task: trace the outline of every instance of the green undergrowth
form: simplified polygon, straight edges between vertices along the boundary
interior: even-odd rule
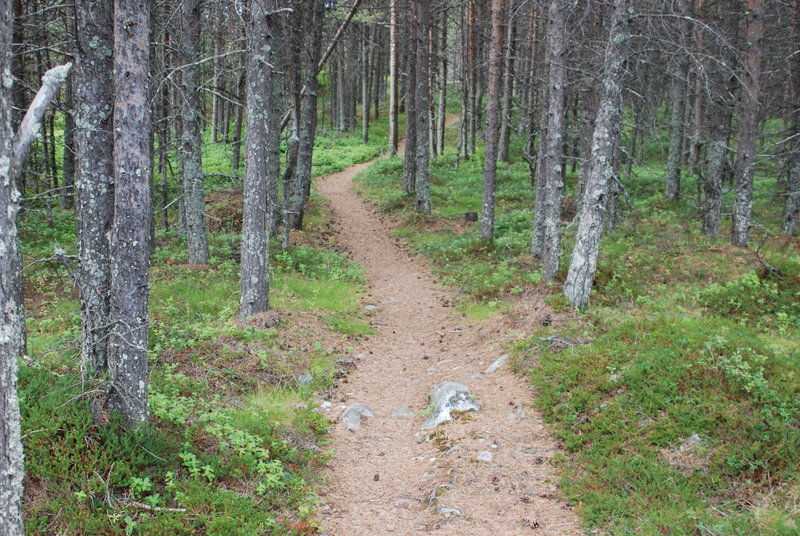
[[[395,232],[412,250],[429,258],[441,279],[461,292],[459,310],[478,320],[542,298],[549,308],[547,317],[516,343],[514,367],[537,391],[536,403],[564,450],[559,459],[562,488],[581,517],[587,532],[613,535],[652,534],[727,536],[800,534],[800,375],[800,257],[796,240],[776,235],[780,221],[780,204],[774,199],[775,184],[770,163],[759,168],[755,179],[753,245],[745,250],[729,246],[729,220],[724,218],[719,241],[701,237],[694,176],[684,177],[683,196],[677,204],[663,201],[665,151],[649,139],[630,177],[622,176],[627,194],[619,196],[622,224],[604,237],[589,312],[572,313],[560,292],[573,242],[576,170],[567,168],[562,267],[552,284],[541,283],[541,266],[529,256],[534,193],[517,143],[512,164],[499,163],[495,241],[480,241],[477,223],[465,223],[464,212],[481,211],[482,160],[479,156],[458,166],[448,155],[432,162],[433,216],[421,217],[413,213],[414,197],[401,191],[402,159],[382,158],[357,178],[359,190],[399,224]],[[732,203],[732,192],[726,193],[725,207]]]
[[[316,534],[315,506],[321,468],[328,458],[327,420],[316,409],[319,394],[328,390],[347,372],[341,362],[373,328],[359,305],[365,291],[364,271],[336,247],[329,228],[330,212],[324,200],[312,194],[304,230],[286,252],[272,242],[270,296],[273,312],[243,326],[237,323],[240,234],[229,227],[209,234],[211,261],[205,266],[188,266],[184,241],[173,231],[158,230],[151,265],[149,353],[151,420],[140,432],[125,432],[98,404],[102,385],[81,381],[78,359],[80,332],[79,303],[66,268],[58,258],[32,264],[25,272],[29,359],[21,363],[19,384],[25,452],[26,526],[27,534],[213,535]],[[74,255],[75,223],[73,213],[53,207],[53,227],[48,227],[44,207],[32,206],[21,220],[25,264],[60,253]],[[353,134],[322,134],[319,175],[374,157],[386,143],[376,134],[374,144],[362,147]],[[225,174],[228,145],[218,144],[206,149],[206,172],[220,175],[209,180],[208,191],[233,185]]]

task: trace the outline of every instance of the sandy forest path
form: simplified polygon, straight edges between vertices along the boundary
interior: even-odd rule
[[[402,249],[390,235],[391,227],[376,210],[355,195],[352,179],[370,164],[365,162],[319,180],[317,190],[332,203],[340,241],[367,271],[370,303],[381,307],[373,315],[378,333],[367,340],[357,362],[327,413],[334,418],[356,401],[370,407],[374,414],[353,433],[339,420],[331,429],[334,453],[328,469],[329,484],[322,497],[323,534],[334,536],[401,534],[482,535],[499,536],[529,534],[560,536],[581,534],[575,513],[557,492],[555,471],[549,462],[557,446],[543,428],[540,416],[531,404],[533,395],[523,382],[503,366],[488,375],[484,372],[504,352],[505,333],[496,323],[472,324],[450,308],[453,293],[435,283],[426,265]],[[457,381],[469,386],[482,408],[461,419],[438,426],[434,440],[417,442],[423,415],[432,388],[442,381]],[[393,409],[409,406],[410,416],[389,416]],[[491,462],[477,461],[476,456],[487,451],[493,455]]]

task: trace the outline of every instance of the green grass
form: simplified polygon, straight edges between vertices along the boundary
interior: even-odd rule
[[[312,193],[304,234],[310,244],[297,244],[283,252],[273,243],[271,259],[271,304],[278,312],[277,326],[267,329],[237,325],[239,234],[235,228],[209,234],[211,261],[204,267],[187,266],[185,242],[173,231],[156,233],[157,248],[152,256],[149,348],[151,421],[140,433],[123,432],[116,422],[94,425],[91,404],[100,395],[93,384],[81,384],[77,359],[80,327],[79,304],[63,266],[55,261],[34,264],[25,272],[31,313],[27,322],[31,363],[21,363],[19,384],[26,460],[26,531],[30,534],[307,534],[315,531],[314,503],[320,482],[319,471],[327,459],[327,420],[314,410],[318,392],[330,389],[341,372],[339,362],[347,351],[339,344],[374,332],[360,304],[366,288],[363,269],[338,252],[326,232],[330,214],[325,202]],[[53,227],[48,226],[44,204],[37,201],[20,221],[25,263],[53,255],[55,246],[74,255],[75,230],[74,213],[53,207]],[[339,170],[378,155],[385,147],[385,119],[373,124],[373,142],[365,147],[354,133],[320,132],[314,176]],[[237,185],[229,176],[230,145],[206,142],[203,153],[208,193]],[[169,173],[170,195],[177,195],[177,177]],[[305,373],[313,375],[310,384],[299,385],[298,378]],[[172,171],[178,171],[171,151]]]

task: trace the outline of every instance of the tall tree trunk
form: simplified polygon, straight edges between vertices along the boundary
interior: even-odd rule
[[[80,30],[77,35],[77,61],[74,75],[75,93],[76,133],[75,145],[77,166],[76,173],[79,273],[78,280],[80,293],[82,330],[81,355],[82,370],[90,375],[105,371],[107,363],[108,339],[111,323],[111,254],[109,237],[112,231],[114,211],[114,147],[113,122],[114,90],[113,65],[114,28],[113,5],[105,0],[77,0],[75,5],[77,25]]]
[[[782,231],[793,236],[798,236],[798,219],[800,215],[800,54],[795,53],[790,57],[789,66],[791,91],[789,96],[785,122],[790,125],[792,138],[791,147],[788,153],[788,177],[786,185],[785,198],[782,222]],[[800,46],[800,0],[793,0],[792,29],[793,50],[797,50]]]
[[[205,219],[204,182],[204,173],[202,165],[202,120],[203,110],[200,91],[201,65],[194,65],[184,69],[182,79],[182,133],[179,151],[184,197],[186,224],[186,233],[189,264],[198,265],[207,264],[209,259],[208,240]],[[185,65],[196,63],[201,51],[201,0],[182,0],[180,8],[181,29],[180,36],[180,43],[183,61]]]
[[[631,0],[615,0],[612,23],[605,55],[602,93],[592,143],[591,169],[586,186],[585,200],[582,205],[571,263],[563,291],[565,296],[575,309],[587,306],[595,275],[600,241],[603,229],[603,218],[611,184],[614,179],[613,163],[620,125],[622,84],[630,34]]]
[[[418,21],[408,10],[406,16],[411,20],[408,26],[406,43],[407,47],[406,62],[408,89],[406,95],[407,107],[405,148],[403,174],[403,191],[409,193],[416,190],[417,171],[416,167],[417,159],[418,122],[417,115],[420,111],[416,107],[417,99],[416,95],[418,87],[416,68],[416,54],[417,40],[416,36]]]
[[[274,124],[273,68],[274,44],[277,29],[274,12],[276,7],[275,0],[249,0],[250,20],[248,42],[250,51],[247,70],[247,113],[245,177],[244,182],[244,206],[242,234],[239,318],[243,321],[255,314],[269,310],[269,260],[268,205],[277,200],[268,198],[270,161],[270,152],[267,148],[279,135],[279,125]]]
[[[389,150],[391,156],[396,156],[398,147],[398,41],[397,37],[398,29],[398,0],[390,0],[390,25],[389,29],[390,33],[389,56],[389,89],[390,93],[389,114]]]
[[[371,30],[365,30],[366,35],[362,49],[362,65],[361,82],[362,100],[361,104],[362,134],[362,143],[366,145],[369,141],[370,98],[370,79],[369,75],[370,71],[370,54],[372,46]]]
[[[674,74],[672,93],[672,106],[670,122],[669,147],[665,193],[667,199],[671,201],[677,201],[680,195],[681,183],[681,169],[683,161],[684,131],[684,113],[686,108],[688,67],[688,59],[679,52],[680,56],[676,70]],[[688,0],[680,0],[678,7],[680,19],[679,23],[679,36],[682,41],[680,45],[681,49],[687,49],[688,23],[684,17],[688,15]]]
[[[485,240],[493,240],[496,187],[496,178],[498,147],[498,138],[500,126],[500,115],[499,104],[502,79],[501,72],[503,56],[503,22],[504,0],[492,0],[491,7],[491,20],[492,36],[489,55],[489,74],[486,116],[487,120],[484,141],[485,145],[484,160],[482,207],[480,228],[481,238]]]
[[[730,134],[733,107],[729,97],[735,92],[736,82],[734,74],[731,70],[735,62],[735,54],[731,47],[737,40],[739,21],[738,4],[737,0],[721,0],[716,7],[717,11],[714,18],[723,41],[720,45],[720,61],[714,62],[710,75],[710,83],[712,92],[710,107],[710,140],[707,150],[707,165],[704,184],[705,200],[703,210],[703,219],[702,232],[706,237],[717,238],[722,213],[723,177],[728,161],[728,142]]]
[[[151,206],[149,138],[151,133],[148,83],[149,65],[149,2],[145,0],[115,0],[114,49],[114,83],[115,94],[114,117],[114,220],[111,242],[111,310],[113,324],[108,352],[109,388],[106,402],[110,408],[120,412],[124,427],[136,428],[149,417],[147,363],[149,276]]]
[[[749,239],[752,220],[752,202],[759,106],[760,106],[762,61],[763,51],[762,41],[764,33],[764,0],[748,0],[746,31],[746,48],[744,54],[744,70],[742,74],[743,86],[739,102],[738,119],[738,138],[736,158],[736,185],[733,208],[732,227],[732,243],[737,246],[745,247]]]
[[[17,392],[17,361],[24,353],[25,314],[21,293],[17,292],[21,285],[22,270],[17,232],[17,215],[19,208],[20,194],[14,181],[11,164],[13,142],[12,125],[12,88],[5,84],[0,87],[0,476],[0,532],[6,536],[23,536],[23,530],[21,501],[23,493],[23,450],[20,433],[20,413]],[[12,13],[10,0],[3,0],[0,4],[0,72],[11,73]]]
[[[511,0],[507,7],[507,19],[504,46],[503,47],[502,91],[498,153],[499,160],[505,163],[510,163],[509,145],[510,141],[510,120],[514,89],[514,65],[516,17],[515,2]]]
[[[448,70],[448,56],[447,52],[448,34],[448,15],[447,2],[443,2],[441,6],[441,25],[439,35],[439,87],[437,117],[437,128],[435,144],[436,146],[436,152],[440,157],[444,152],[445,127],[446,119],[447,94]]]
[[[544,149],[541,153],[540,167],[538,177],[540,186],[537,195],[542,197],[541,202],[536,202],[540,210],[535,216],[540,222],[541,255],[545,279],[553,279],[560,265],[560,228],[561,202],[563,195],[563,178],[562,171],[565,129],[565,91],[566,69],[565,61],[566,21],[566,6],[563,0],[551,0],[548,11],[547,34],[547,61],[548,65],[547,108],[543,113],[546,123],[543,130]]]
[[[304,50],[305,80],[304,85],[306,90],[305,97],[301,102],[299,124],[299,139],[297,165],[295,172],[295,179],[297,186],[297,190],[292,192],[293,197],[289,224],[292,229],[302,229],[305,204],[310,191],[313,159],[313,151],[317,125],[318,84],[317,79],[318,64],[320,60],[324,12],[324,7],[321,3],[315,2],[304,11],[305,20],[303,24],[305,37]]]
[[[423,214],[431,214],[430,167],[430,90],[430,67],[429,63],[430,51],[430,4],[428,0],[416,0],[417,21],[416,50],[416,84],[415,99],[416,119],[416,178],[415,182],[416,190],[416,212]]]

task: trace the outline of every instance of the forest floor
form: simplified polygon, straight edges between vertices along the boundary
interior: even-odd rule
[[[498,318],[483,322],[468,321],[453,311],[453,292],[436,283],[426,263],[403,249],[399,240],[391,237],[392,225],[377,210],[354,194],[353,178],[370,164],[364,163],[318,180],[317,192],[331,200],[339,241],[366,270],[370,303],[378,307],[372,314],[378,333],[365,341],[355,369],[350,373],[327,411],[333,419],[353,402],[367,405],[374,413],[357,432],[349,431],[341,421],[331,431],[334,454],[327,472],[329,483],[322,497],[323,533],[333,535],[356,534],[522,534],[538,528],[537,534],[560,535],[580,534],[577,517],[556,487],[557,473],[549,462],[556,452],[556,441],[545,431],[540,414],[532,405],[533,394],[527,384],[504,366],[489,374],[484,371],[507,350],[508,327]],[[480,403],[481,409],[444,424],[430,434],[420,431],[431,390],[442,381],[457,381],[467,385]],[[390,416],[391,411],[407,405],[410,416]],[[482,452],[491,452],[493,460],[489,463],[475,459]],[[530,311],[530,316],[545,315],[544,308]]]

